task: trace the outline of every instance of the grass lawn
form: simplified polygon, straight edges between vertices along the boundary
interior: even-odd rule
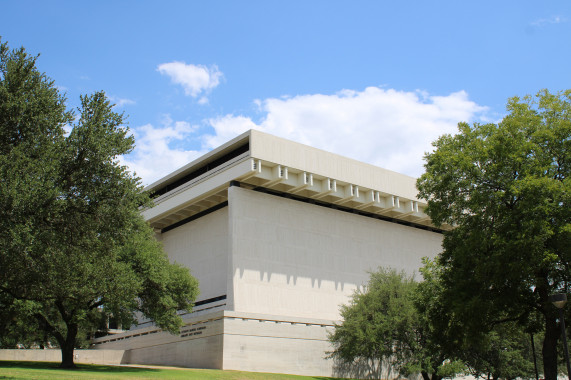
[[[165,369],[118,366],[94,365],[79,364],[77,369],[71,370],[63,370],[58,368],[59,363],[43,362],[0,361],[0,380],[11,379],[47,379],[51,380],[92,379],[164,379],[239,380],[329,380],[334,378],[290,375],[234,371],[191,369],[182,368],[178,369]]]

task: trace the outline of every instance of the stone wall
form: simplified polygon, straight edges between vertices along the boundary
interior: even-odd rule
[[[57,362],[61,362],[61,351],[58,349],[0,349],[0,360],[13,361],[30,361]],[[75,358],[74,363],[91,364],[114,365],[125,364],[125,350],[112,350],[108,349],[100,350],[85,349],[83,350],[75,350],[74,353]]]

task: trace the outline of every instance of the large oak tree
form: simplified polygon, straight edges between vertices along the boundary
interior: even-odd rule
[[[10,50],[5,42],[0,47],[0,314],[11,315],[11,320],[4,320],[0,331],[10,331],[9,324],[13,321],[32,323],[58,343],[62,351],[62,367],[73,367],[73,353],[81,334],[88,330],[102,316],[111,315],[127,324],[133,321],[134,311],[153,319],[158,326],[171,332],[177,332],[182,322],[177,310],[190,310],[198,292],[197,282],[186,268],[170,263],[139,212],[140,206],[150,206],[148,195],[142,191],[141,181],[119,163],[118,158],[134,149],[134,139],[124,126],[123,115],[115,113],[102,91],[83,97],[76,116],[67,109],[65,99],[51,80],[36,68],[36,57],[30,56],[24,49]]]
[[[459,123],[459,134],[442,136],[434,143],[435,151],[426,155],[426,171],[417,182],[421,197],[428,201],[427,213],[436,225],[447,224],[455,227],[445,234],[439,262],[444,268],[443,277],[447,291],[448,305],[456,315],[460,316],[468,329],[474,332],[491,330],[497,324],[513,321],[530,328],[539,315],[543,322],[544,338],[542,354],[545,379],[555,380],[557,376],[557,345],[560,334],[556,312],[549,300],[550,294],[569,291],[571,255],[571,90],[553,94],[545,90],[533,97],[511,98],[507,106],[508,114],[499,123],[475,124]]]

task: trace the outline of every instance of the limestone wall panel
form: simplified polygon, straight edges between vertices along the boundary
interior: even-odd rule
[[[367,282],[369,272],[381,266],[397,268],[419,277],[418,270],[423,256],[434,257],[441,249],[442,235],[437,233],[271,195],[237,187],[230,187],[229,192],[229,213],[231,234],[232,270],[234,293],[234,311],[290,316],[339,320],[339,305],[346,303],[354,290]]]
[[[163,246],[171,261],[177,262],[189,268],[191,272],[199,281],[200,293],[198,300],[206,299],[227,294],[227,276],[229,247],[228,222],[228,208],[226,207],[162,234],[162,239]]]

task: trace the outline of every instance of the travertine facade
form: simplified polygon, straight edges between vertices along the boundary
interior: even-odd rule
[[[193,313],[185,315],[186,325],[176,337],[159,331],[148,322],[129,332],[97,339],[95,347],[126,350],[125,357],[132,363],[158,364],[316,375],[342,375],[333,361],[325,358],[328,349],[327,333],[339,319],[339,306],[347,301],[352,292],[367,281],[369,272],[383,265],[415,273],[423,256],[433,256],[440,251],[441,235],[423,212],[425,205],[417,199],[413,178],[259,132],[249,131],[148,187],[157,194],[154,207],[142,213],[155,230],[171,260],[187,265],[200,282],[201,293]]]

